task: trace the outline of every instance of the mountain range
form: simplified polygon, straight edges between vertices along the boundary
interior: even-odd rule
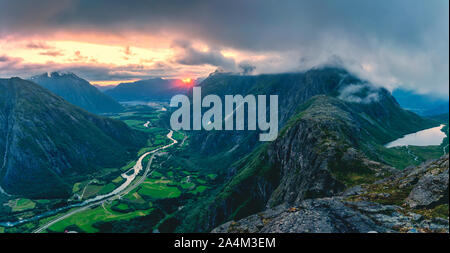
[[[433,125],[430,120],[423,119],[416,114],[402,109],[395,99],[386,89],[374,86],[339,68],[314,69],[303,73],[295,73],[249,76],[226,74],[219,74],[213,75],[199,84],[202,88],[202,95],[215,94],[222,97],[228,94],[240,94],[244,96],[248,94],[261,95],[270,94],[279,96],[279,128],[281,129],[307,105],[313,102],[312,97],[319,95],[324,95],[328,98],[335,98],[349,105],[357,111],[353,113],[366,120],[357,123],[360,124],[370,122],[364,130],[372,132],[372,139],[377,139],[377,144],[387,143],[401,136]],[[242,155],[246,154],[259,144],[256,138],[258,132],[250,131],[195,131],[192,136],[192,141],[203,155],[216,155],[224,152],[229,156],[236,154],[231,161]],[[339,118],[338,114],[333,116]]]
[[[35,83],[17,78],[0,79],[0,185],[8,194],[36,198],[55,198],[67,197],[71,192],[73,184],[97,174],[104,174],[112,168],[117,168],[135,157],[137,150],[145,144],[146,136],[139,132],[132,130],[123,122],[95,115],[69,103],[62,98],[54,94]],[[57,80],[65,76],[57,76],[53,75]]]
[[[430,116],[442,114],[449,112],[449,101],[445,99],[439,98],[438,97],[424,94],[418,94],[410,90],[402,89],[396,89],[391,93],[396,99],[401,106],[406,109],[414,112],[420,115],[425,116]]]
[[[358,184],[371,183],[390,175],[396,170],[389,161],[394,154],[387,152],[383,145],[404,135],[437,125],[435,121],[423,118],[412,112],[402,109],[390,92],[358,78],[342,69],[334,68],[320,68],[301,73],[248,76],[222,74],[211,76],[200,84],[203,94],[277,94],[279,98],[279,110],[280,132],[278,138],[274,142],[262,144],[256,141],[256,133],[245,131],[237,132],[201,131],[192,135],[193,152],[199,152],[219,161],[216,166],[225,178],[221,187],[203,200],[181,211],[179,225],[176,231],[209,231],[226,221],[239,219],[278,205],[298,203],[304,200],[335,196]],[[405,154],[401,154],[397,159],[402,159]]]
[[[448,231],[448,155],[416,167],[408,167],[411,149],[387,149],[384,145],[406,134],[437,126],[445,121],[448,126],[448,114],[425,118],[402,107],[388,90],[374,85],[341,68],[324,67],[298,73],[251,75],[240,75],[229,73],[214,73],[197,85],[202,88],[202,95],[214,94],[223,98],[226,94],[279,95],[279,135],[274,142],[258,142],[259,131],[198,131],[186,132],[189,136],[184,148],[171,150],[164,165],[217,175],[212,186],[201,195],[182,195],[183,208],[175,208],[179,198],[165,202],[175,212],[160,222],[158,229],[163,232],[365,232],[373,231],[402,232],[412,225],[435,232]],[[146,134],[130,129],[124,122],[91,114],[50,91],[32,82],[17,78],[0,79],[0,187],[9,194],[34,198],[65,198],[71,193],[72,185],[88,178],[103,175],[133,159],[138,149],[146,144]],[[180,81],[157,78],[122,84],[104,92],[119,101],[142,100],[169,100],[173,94],[185,93],[192,98],[191,88]],[[51,83],[55,80],[68,80],[54,86],[84,82],[72,74],[53,73],[32,79]],[[167,123],[171,113],[161,113],[158,121],[161,128]],[[445,147],[435,147],[439,155],[433,154],[434,159],[448,151],[448,136]],[[91,89],[79,89],[82,98]],[[445,215],[447,209],[447,223],[438,218]],[[146,227],[145,221],[139,220],[139,227]]]
[[[30,81],[34,82],[60,96],[69,102],[93,113],[100,113],[117,112],[123,110],[123,107],[115,100],[101,92],[87,81],[79,77],[72,73],[65,73],[53,72],[51,73],[46,73],[36,76],[30,78]]]
[[[152,78],[154,79],[140,80],[135,82],[127,83],[122,83],[111,89],[105,90],[104,93],[119,101],[138,101],[161,100],[170,100],[171,97],[177,94],[184,94],[190,89],[193,84],[187,85],[181,80],[176,79],[172,79]]]

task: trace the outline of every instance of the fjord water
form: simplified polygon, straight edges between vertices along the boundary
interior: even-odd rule
[[[415,146],[421,146],[440,145],[446,136],[442,129],[445,125],[443,124],[437,127],[427,129],[403,136],[403,137],[389,143],[385,145],[388,149],[389,148],[400,146],[406,146],[410,145]]]

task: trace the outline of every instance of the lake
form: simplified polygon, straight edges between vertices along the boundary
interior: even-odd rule
[[[390,148],[400,146],[406,146],[410,145],[415,146],[421,146],[440,145],[445,137],[446,137],[445,133],[440,130],[445,126],[443,124],[437,127],[427,129],[403,136],[403,137],[389,143],[384,146]]]

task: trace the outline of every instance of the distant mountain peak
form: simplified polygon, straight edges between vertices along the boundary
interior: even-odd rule
[[[96,113],[115,112],[120,111],[124,108],[119,103],[101,92],[86,80],[71,72],[47,72],[30,78],[30,80],[38,84],[56,94],[62,97],[69,102],[91,112]]]
[[[77,76],[77,75],[72,72],[66,71],[54,71],[50,72],[47,72],[37,75],[31,77],[30,80],[42,78],[53,78],[66,77],[70,77],[81,78]]]
[[[178,85],[183,81],[176,79],[163,79],[159,77],[154,78],[125,83],[121,83],[115,87],[111,89],[106,90],[105,93],[119,101],[127,101],[140,100],[144,101],[151,100],[169,100],[173,96],[177,94],[186,94],[190,87],[188,86]]]
[[[86,178],[104,168],[116,168],[134,157],[134,153],[145,143],[145,135],[131,129],[122,122],[104,117],[99,117],[71,104],[35,83],[18,78],[0,79],[0,133],[0,185],[8,193],[21,196],[46,198],[61,197],[67,197],[71,192],[72,185],[81,178]]]

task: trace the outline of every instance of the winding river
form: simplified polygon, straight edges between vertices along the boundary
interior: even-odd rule
[[[52,210],[43,213],[29,218],[21,219],[16,221],[0,222],[0,226],[7,227],[13,227],[25,223],[38,220],[73,208],[78,208],[68,213],[49,222],[45,225],[34,231],[35,232],[40,232],[44,230],[55,223],[87,208],[93,206],[120,196],[134,180],[143,168],[142,163],[143,159],[150,154],[153,154],[159,151],[167,148],[177,143],[177,141],[172,138],[173,132],[174,131],[170,130],[166,137],[172,141],[172,143],[156,149],[145,153],[141,155],[135,165],[129,170],[121,175],[125,180],[125,182],[111,192],[107,194],[97,196],[79,203],[76,203]],[[133,185],[135,187],[144,181],[140,179],[137,184]],[[150,160],[147,169],[148,171],[150,168]]]

